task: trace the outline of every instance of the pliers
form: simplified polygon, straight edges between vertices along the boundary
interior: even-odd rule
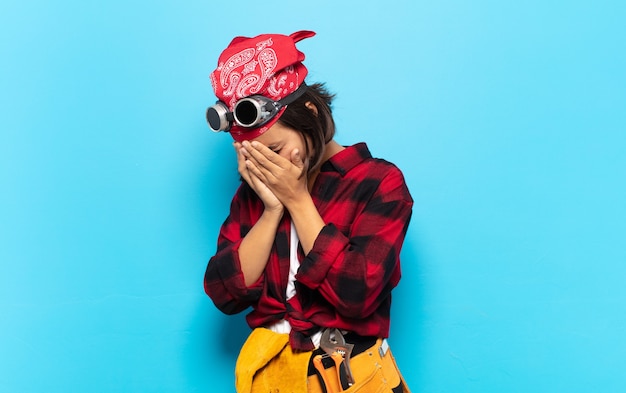
[[[352,375],[349,362],[351,353],[354,346],[355,345],[346,343],[344,338],[340,330],[335,328],[329,328],[324,330],[321,337],[320,346],[333,361],[334,361],[337,375],[337,380],[341,391],[348,388],[354,384],[354,379]],[[344,371],[345,375],[342,375],[342,370]]]

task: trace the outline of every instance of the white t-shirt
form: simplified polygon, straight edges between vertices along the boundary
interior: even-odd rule
[[[295,276],[299,268],[300,264],[298,257],[299,238],[296,231],[293,223],[291,223],[290,244],[290,265],[287,288],[286,291],[286,299],[288,300],[296,295],[295,282]],[[289,334],[291,330],[291,325],[287,320],[283,319],[267,327],[274,332],[282,334]],[[318,332],[311,337],[312,341],[316,348],[319,347],[321,336],[321,332]]]

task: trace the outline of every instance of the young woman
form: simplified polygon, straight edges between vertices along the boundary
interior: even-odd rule
[[[211,82],[219,101],[207,110],[207,120],[212,130],[229,132],[232,137],[242,183],[232,201],[229,214],[220,231],[216,253],[209,261],[204,280],[205,291],[221,311],[230,315],[252,308],[246,319],[253,331],[242,348],[235,370],[237,392],[409,392],[385,340],[389,333],[391,293],[400,280],[399,256],[411,215],[413,202],[400,170],[389,162],[372,157],[365,143],[344,147],[334,140],[335,127],[331,111],[332,97],[321,84],[305,84],[307,69],[302,63],[305,55],[296,48],[295,43],[316,33],[301,30],[289,36],[274,34],[235,38],[219,57],[217,69],[211,74]]]

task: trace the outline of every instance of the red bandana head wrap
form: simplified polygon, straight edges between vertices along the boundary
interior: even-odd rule
[[[295,47],[295,43],[301,40],[316,35],[311,31],[298,31],[288,36],[276,34],[263,34],[253,38],[245,37],[236,37],[222,53],[218,60],[218,67],[210,75],[211,82],[216,96],[232,110],[235,103],[245,97],[258,94],[277,101],[291,94],[303,83],[308,71],[302,62],[306,56]],[[275,117],[261,127],[255,128],[245,128],[233,124],[229,131],[236,141],[251,140],[262,134],[273,125],[284,112],[284,107]]]

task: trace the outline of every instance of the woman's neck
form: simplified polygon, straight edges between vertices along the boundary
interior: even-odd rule
[[[313,172],[309,174],[308,185],[309,191],[311,191],[318,175],[320,171],[321,164],[327,161],[333,156],[346,148],[341,145],[332,139],[330,142],[325,145],[325,148],[321,163]]]
[[[322,162],[326,162],[328,160],[333,156],[341,151],[345,149],[345,147],[344,147],[338,143],[333,139],[333,140],[326,144],[325,148],[325,152],[323,156]]]

